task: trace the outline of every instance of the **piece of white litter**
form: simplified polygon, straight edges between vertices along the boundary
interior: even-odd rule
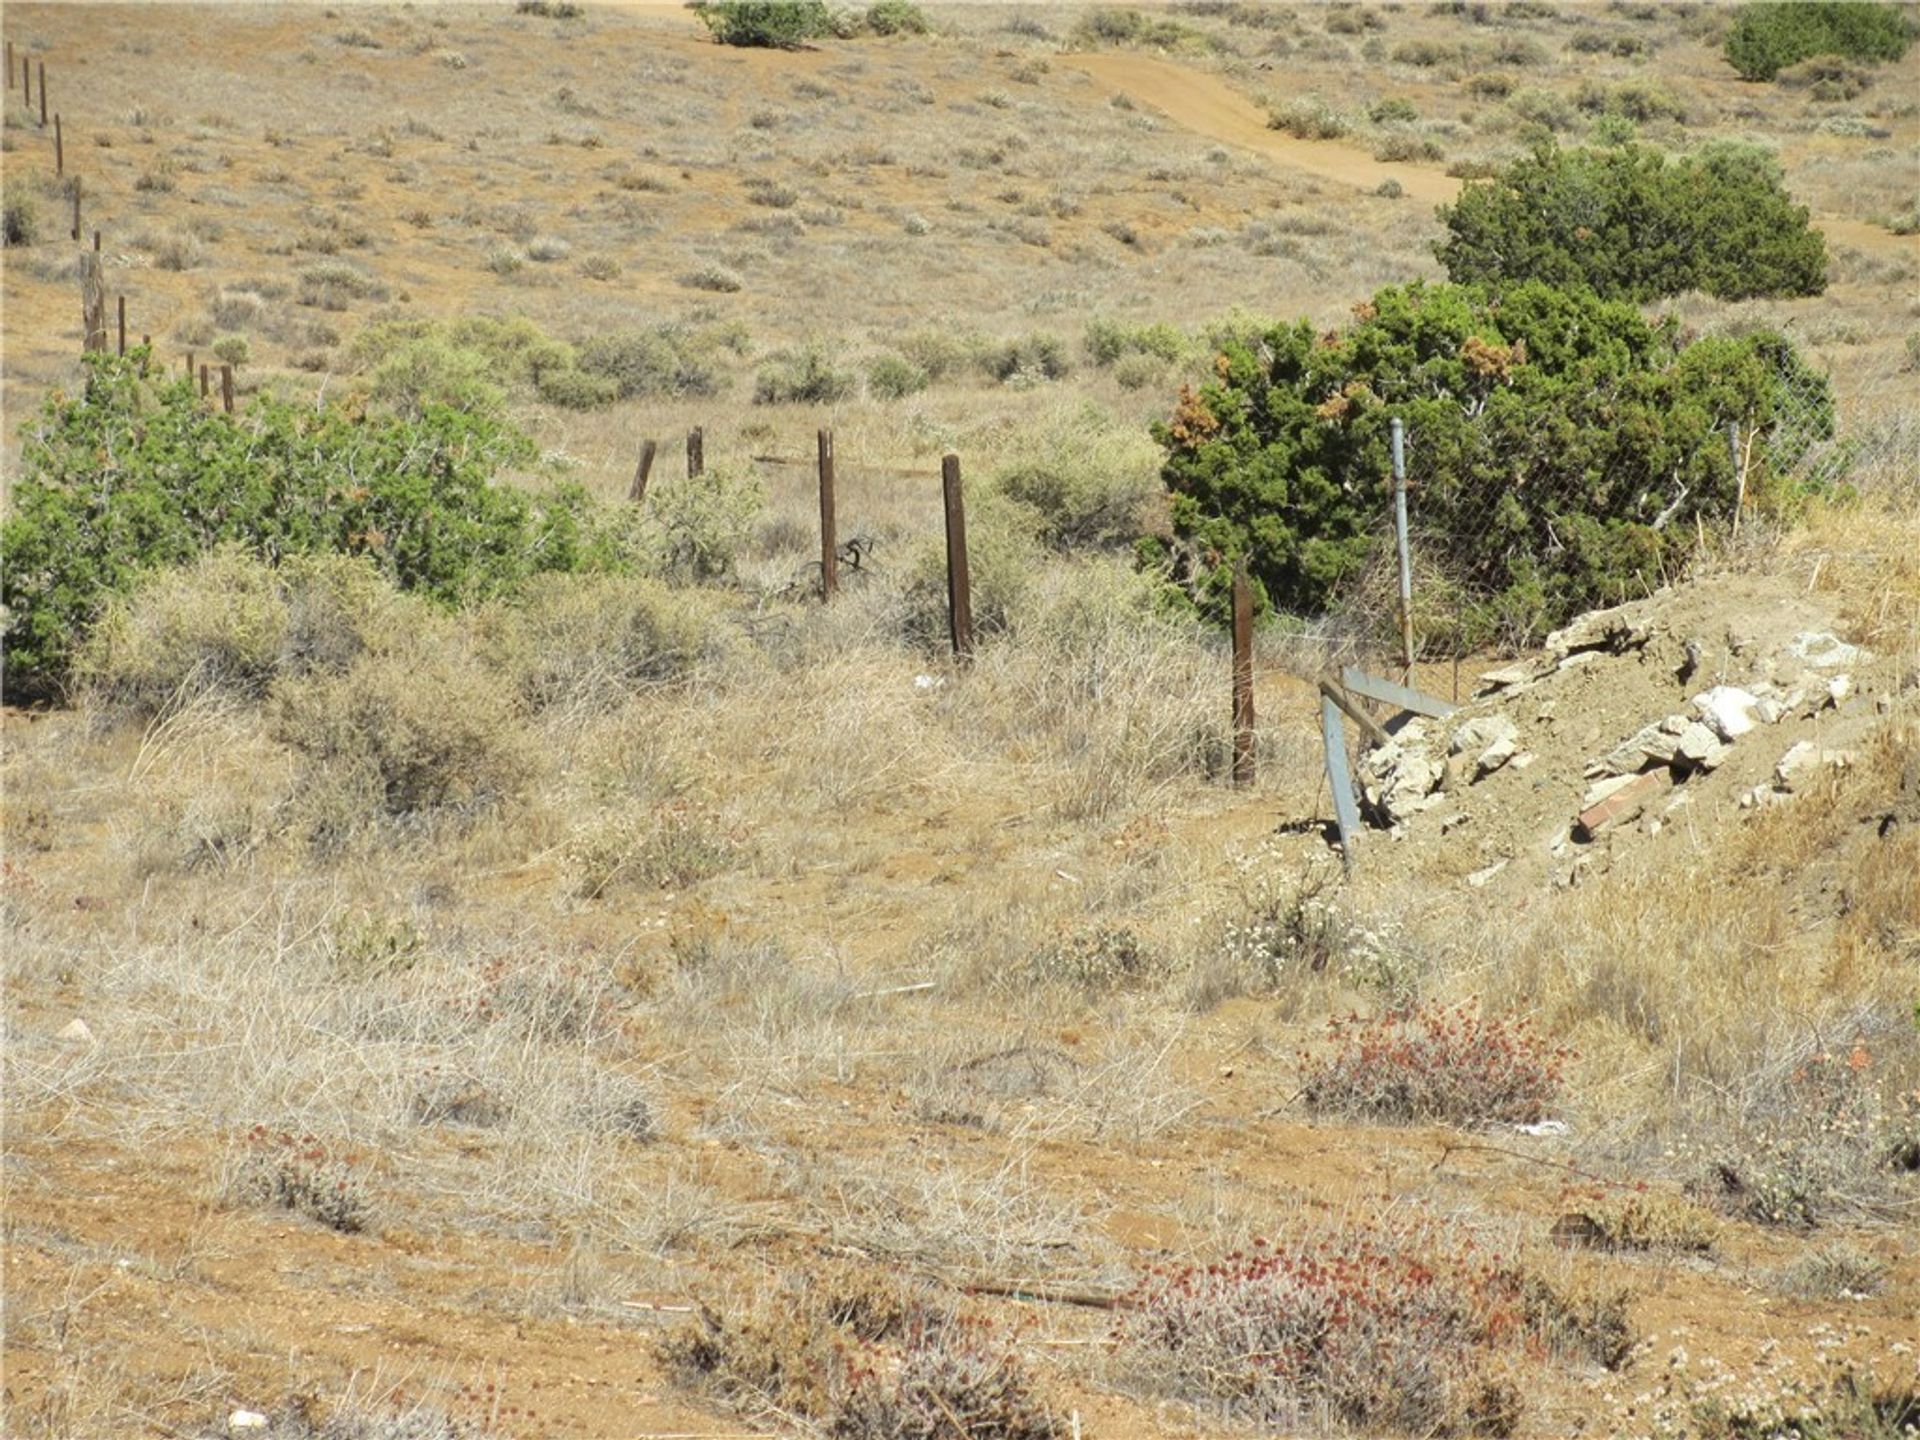
[[[1569,1126],[1563,1121],[1550,1119],[1528,1124],[1518,1124],[1514,1128],[1520,1133],[1535,1137],[1560,1136],[1569,1133]]]
[[[94,1034],[83,1019],[76,1017],[59,1032],[59,1039],[73,1043],[89,1045],[94,1044]]]
[[[930,690],[943,687],[945,683],[944,678],[926,674],[920,674],[915,677],[913,682],[916,689],[921,690]]]
[[[227,1424],[230,1431],[246,1431],[266,1428],[269,1422],[267,1416],[261,1413],[243,1409],[237,1409],[230,1414]]]

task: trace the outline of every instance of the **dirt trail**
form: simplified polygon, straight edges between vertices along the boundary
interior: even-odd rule
[[[1172,61],[1128,53],[1091,53],[1067,56],[1067,62],[1187,129],[1267,156],[1295,170],[1371,190],[1389,178],[1398,181],[1409,197],[1435,204],[1450,203],[1462,188],[1459,179],[1415,164],[1379,162],[1363,148],[1342,141],[1306,141],[1269,128],[1265,111],[1214,75]],[[1920,258],[1920,236],[1899,236],[1866,222],[1842,217],[1818,216],[1815,221],[1831,241],[1878,254]]]

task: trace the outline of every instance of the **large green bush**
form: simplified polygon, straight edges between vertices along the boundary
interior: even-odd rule
[[[12,512],[0,533],[6,563],[1,588],[8,689],[15,696],[46,696],[64,683],[71,657],[90,621],[144,569],[184,563],[225,542],[273,561],[291,554],[360,554],[399,586],[450,603],[511,591],[533,573],[614,562],[613,537],[579,486],[557,487],[537,496],[493,479],[499,468],[533,459],[532,443],[497,419],[428,402],[416,417],[258,397],[239,421],[209,410],[185,381],[156,385],[141,378],[142,351],[126,357],[89,356],[85,385],[77,395],[55,393],[25,438]]]
[[[688,6],[696,12],[719,43],[738,46],[795,49],[810,40],[833,34],[832,16],[823,0],[696,0]]]
[[[1801,368],[1787,340],[1769,332],[1680,343],[1672,326],[1653,326],[1631,305],[1531,281],[1503,289],[1415,284],[1382,290],[1344,333],[1321,336],[1308,323],[1276,324],[1253,342],[1229,340],[1208,383],[1184,392],[1170,421],[1157,427],[1178,551],[1190,557],[1192,593],[1217,610],[1236,558],[1244,555],[1267,602],[1292,612],[1319,612],[1374,554],[1390,513],[1389,418],[1405,420],[1423,563],[1438,567],[1507,636],[1533,634],[1590,605],[1618,600],[1682,568],[1699,522],[1716,526],[1731,517],[1737,485],[1723,427],[1731,421],[1759,435],[1748,494],[1767,499],[1775,474],[1815,437],[1802,422],[1774,433],[1777,400],[1785,393],[1824,395],[1824,381]],[[1831,433],[1830,400],[1810,423]],[[1169,558],[1161,542],[1147,541],[1148,558]]]
[[[1467,183],[1455,204],[1440,211],[1449,234],[1435,248],[1455,283],[1537,280],[1564,287],[1588,286],[1603,296],[1641,301],[1698,288],[1723,299],[1820,294],[1826,286],[1825,240],[1783,188],[1781,170],[1770,154],[1747,144],[1710,144],[1695,155],[1669,160],[1659,152],[1636,146],[1562,150],[1548,143],[1488,179]]]
[[[1741,6],[1727,34],[1724,49],[1727,60],[1742,77],[1751,80],[1773,80],[1782,69],[1819,55],[1834,55],[1865,62],[1897,61],[1905,54],[1914,34],[1897,6],[1860,0],[1766,0]]]

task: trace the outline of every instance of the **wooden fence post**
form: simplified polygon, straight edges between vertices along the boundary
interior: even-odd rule
[[[207,398],[210,394],[210,367],[203,363],[199,368],[199,376],[200,394],[202,398]]]
[[[6,84],[9,91],[15,87],[14,72],[14,43],[9,39],[5,44],[5,60],[7,72]]]
[[[689,431],[687,438],[686,461],[686,472],[689,479],[699,478],[704,472],[704,428],[696,426]]]
[[[81,220],[82,188],[80,177],[76,175],[72,188],[72,232],[71,237],[76,243],[81,240],[82,232]],[[99,246],[96,242],[95,251],[99,251]]]
[[[1252,786],[1256,776],[1252,648],[1252,596],[1244,559],[1235,566],[1232,582],[1231,603],[1232,638],[1233,784],[1240,789]]]
[[[32,106],[31,65],[31,58],[23,55],[21,63],[22,99],[23,107],[30,111]]]
[[[222,383],[222,399],[224,412],[230,415],[234,412],[234,371],[232,365],[223,363],[221,367]]]
[[[96,253],[100,252],[102,245],[102,237],[100,229],[96,228],[93,232],[93,243],[92,248]],[[78,177],[76,177],[76,185],[77,187]],[[76,207],[77,205],[77,194],[76,196]]]
[[[835,466],[832,429],[822,426],[817,434],[818,480],[821,536],[822,598],[830,601],[838,590],[836,517],[835,512]]]
[[[657,443],[652,439],[645,439],[642,445],[634,479],[630,488],[629,498],[632,503],[639,504],[644,500],[652,466],[657,452]]]
[[[955,657],[963,663],[972,660],[974,639],[960,462],[956,454],[946,454],[941,462],[946,529],[951,643]]]
[[[196,369],[194,352],[188,351],[185,358],[186,377],[191,385],[195,375]]]
[[[123,358],[126,353],[126,300],[124,294],[117,296],[117,354]]]
[[[39,103],[39,114],[40,126],[44,129],[48,122],[48,108],[45,64],[42,60],[38,65]]]
[[[55,142],[56,176],[64,176],[64,151],[62,122],[60,114],[56,112],[53,117]]]

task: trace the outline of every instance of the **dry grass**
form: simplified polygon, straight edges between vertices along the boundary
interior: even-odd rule
[[[718,1296],[723,1326],[794,1300],[767,1276],[881,1266],[900,1289],[985,1278],[1119,1291],[1157,1256],[1209,1263],[1295,1207],[1348,1216],[1380,1196],[1493,1229],[1554,1213],[1563,1163],[1688,1181],[1730,1163],[1753,1203],[1702,1193],[1744,1217],[1835,1224],[1911,1212],[1908,1180],[1872,1164],[1915,1080],[1911,974],[1920,854],[1911,819],[1866,843],[1860,818],[1899,812],[1917,741],[1901,710],[1863,761],[1811,795],[1565,890],[1456,892],[1382,840],[1347,886],[1325,853],[1311,700],[1280,673],[1318,669],[1337,635],[1262,635],[1261,782],[1226,788],[1225,654],[1218,638],[1160,617],[1123,554],[1084,552],[1153,522],[1153,455],[1138,439],[1238,296],[1327,326],[1377,285],[1433,272],[1429,207],[1285,172],[1113,98],[1056,51],[1079,11],[943,11],[934,37],[765,57],[727,55],[608,8],[562,24],[498,12],[364,8],[319,30],[295,12],[222,12],[249,61],[201,15],[140,19],[67,75],[73,114],[114,143],[86,148],[88,203],[127,255],[136,323],[180,346],[243,337],[260,384],[338,392],[362,327],[385,315],[522,314],[567,340],[675,323],[727,337],[718,397],[649,397],[590,412],[523,403],[552,475],[623,496],[639,436],[659,438],[658,496],[697,423],[712,467],[810,457],[815,426],[835,426],[841,535],[874,542],[832,607],[813,600],[817,500],[807,464],[758,466],[767,496],[711,579],[552,581],[519,604],[435,618],[340,576],[266,578],[221,556],[156,585],[97,632],[76,710],[8,721],[2,781],[10,1241],[26,1299],[9,1351],[48,1361],[33,1422],[48,1436],[105,1434],[137,1410],[185,1434],[222,1423],[212,1397],[283,1380],[293,1344],[351,1368],[428,1313],[461,1377],[436,1397],[485,1422],[472,1356],[550,1344],[552,1390],[616,1347],[619,1384],[654,1393],[632,1297]],[[1695,134],[1773,134],[1797,189],[1835,213],[1887,208],[1916,134],[1884,78],[1852,105],[1892,139],[1836,133],[1825,101],[1725,82],[1693,20],[1534,12],[1500,28],[1421,6],[1323,26],[1290,11],[1208,7],[1188,58],[1246,88],[1335,95],[1368,149],[1412,123],[1456,160],[1498,157],[1524,139],[1490,72],[1573,103],[1578,84],[1666,86]],[[1306,1121],[1294,1057],[1332,1015],[1474,996],[1579,1052],[1563,1087],[1575,1138],[1484,1180],[1429,1172],[1426,1131]],[[1617,1247],[1520,1302],[1548,1350],[1614,1364],[1626,1341],[1613,1266],[1660,1264],[1670,1314],[1725,1315],[1728,1355],[1771,1324],[1743,1311],[1754,1227],[1622,1200],[1595,1217]],[[1920,617],[1911,471],[1892,442],[1861,507],[1821,507],[1755,554],[1838,611],[1845,633],[1912,668]],[[1787,323],[1834,372],[1847,422],[1895,439],[1910,432],[1911,261],[1838,247],[1837,291],[1819,302],[1671,306],[1685,326]],[[6,402],[14,415],[69,374],[70,279],[46,242],[8,253]],[[246,1181],[256,1125],[351,1156],[376,1204],[357,1236],[251,1204],[307,1191]],[[985,612],[1005,620],[966,670],[940,650],[938,456],[964,456]],[[1112,1337],[1064,1308],[1019,1333],[1024,1363],[1115,1434],[1162,1424],[1085,1354]],[[772,353],[809,347],[857,378],[896,355],[929,384],[815,405],[752,405],[752,378]],[[165,1274],[195,1346],[152,1359],[100,1300],[120,1258]],[[900,1343],[869,1285],[778,1354],[810,1356],[844,1330],[921,1379],[956,1366]],[[1087,316],[1165,323],[1188,343],[1091,364]],[[1777,1282],[1814,1298],[1859,1291],[1873,1266],[1826,1248]],[[355,1392],[353,1424],[433,1436],[430,1409]],[[85,10],[13,11],[56,56],[92,36]],[[96,1193],[146,1228],[78,1253]],[[871,1427],[929,1413],[925,1385],[889,1392]],[[151,54],[165,44],[170,115],[153,109]],[[42,141],[9,113],[10,166]],[[962,1376],[991,1389],[1005,1374],[969,1350]],[[737,276],[738,292],[682,286],[698,271]],[[1415,42],[1444,47],[1433,66],[1390,59]],[[284,1334],[270,1311],[337,1318]],[[611,1413],[600,1390],[573,1412],[591,1427]],[[1902,1260],[1881,1302],[1911,1301]]]

